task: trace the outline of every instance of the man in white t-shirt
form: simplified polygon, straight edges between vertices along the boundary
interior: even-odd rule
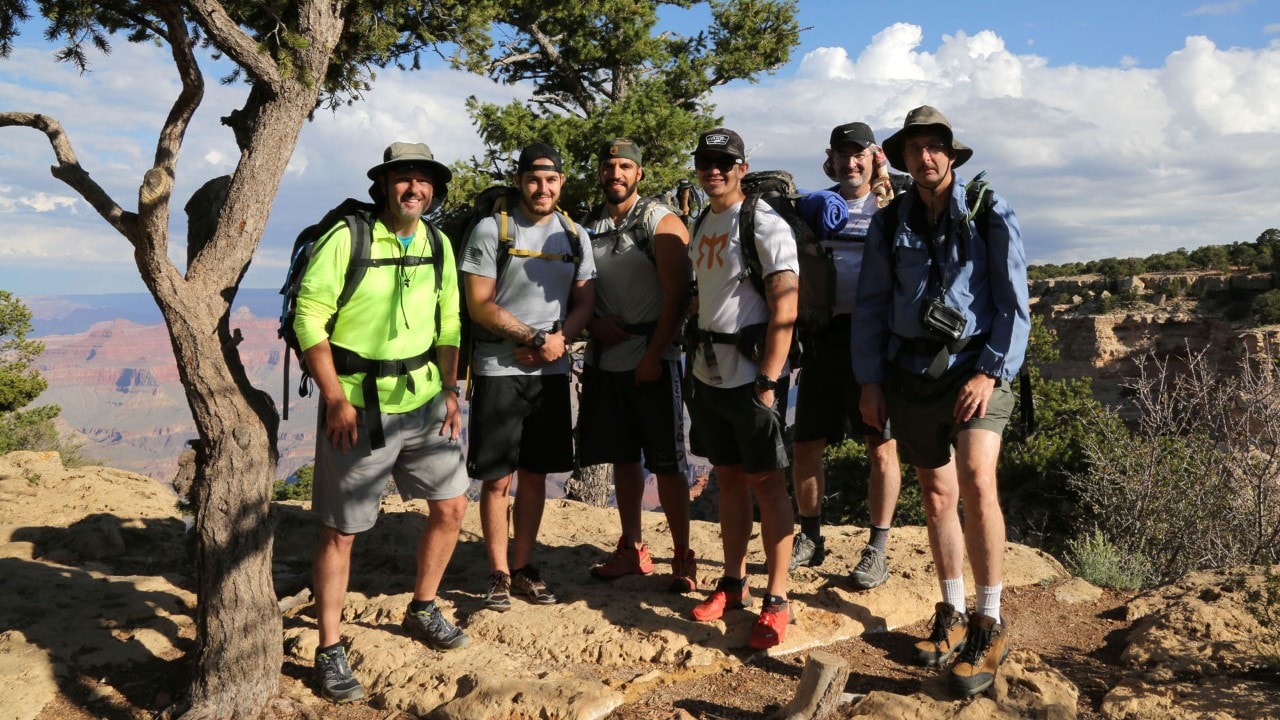
[[[826,445],[844,440],[846,424],[865,439],[870,466],[868,485],[870,537],[850,578],[855,589],[869,589],[883,584],[888,577],[886,546],[901,485],[901,473],[896,444],[890,437],[888,426],[882,431],[864,423],[859,408],[861,390],[853,375],[850,348],[850,324],[869,224],[879,205],[881,196],[872,192],[878,150],[872,129],[863,122],[851,122],[833,128],[823,170],[837,185],[832,189],[846,199],[850,220],[839,234],[822,242],[831,252],[836,265],[836,302],[831,323],[815,343],[799,376],[794,429],[794,487],[801,531],[795,540],[790,568],[820,565],[826,552],[820,530],[825,483],[822,458]]]
[[[726,610],[747,606],[746,554],[753,523],[751,492],[758,500],[768,576],[763,608],[750,634],[749,646],[760,651],[783,642],[790,616],[786,587],[794,524],[784,471],[788,464],[781,418],[775,408],[776,380],[785,372],[798,308],[798,260],[794,235],[784,219],[765,203],[756,205],[754,244],[760,261],[763,293],[747,278],[740,238],[739,214],[745,198],[741,183],[748,170],[743,139],[733,131],[719,127],[701,134],[693,157],[698,181],[710,204],[695,226],[690,251],[699,290],[696,337],[698,345],[686,398],[691,420],[691,451],[712,461],[720,487],[720,519],[725,571],[710,597],[691,611],[698,621],[717,621]],[[759,347],[750,357],[738,348]]]

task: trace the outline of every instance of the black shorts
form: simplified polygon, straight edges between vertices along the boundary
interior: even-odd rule
[[[684,445],[683,418],[679,375],[675,361],[662,361],[662,374],[656,381],[636,386],[634,371],[610,372],[588,365],[583,368],[577,429],[579,465],[585,466],[608,463],[625,464],[644,461],[644,467],[653,473],[684,473],[687,467]]]
[[[474,376],[469,422],[467,472],[471,478],[483,481],[500,479],[511,474],[518,468],[537,473],[567,472],[573,470],[572,418],[568,375],[518,376]]]
[[[888,440],[888,429],[882,431],[863,423],[859,406],[862,391],[852,372],[851,359],[849,315],[841,315],[833,318],[832,323],[810,348],[806,348],[805,364],[799,373],[793,436],[796,441],[824,440],[830,445],[837,445],[846,438],[846,428],[851,428],[855,437],[878,436]]]
[[[745,472],[751,474],[786,468],[789,464],[784,440],[782,420],[775,408],[764,406],[758,398],[752,384],[731,388],[718,388],[694,378],[687,404],[691,421],[690,444],[692,453],[705,457],[715,466],[742,465]]]

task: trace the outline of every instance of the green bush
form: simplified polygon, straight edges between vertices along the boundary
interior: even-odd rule
[[[293,477],[293,483],[288,479],[276,481],[274,485],[273,499],[278,501],[291,500],[310,500],[312,496],[314,469],[314,465],[305,465],[297,470]]]
[[[1109,542],[1101,531],[1094,531],[1069,541],[1065,555],[1066,565],[1073,575],[1084,579],[1096,586],[1124,590],[1139,590],[1148,587],[1149,569],[1143,557],[1126,554]]]
[[[1253,299],[1251,311],[1253,316],[1259,324],[1269,325],[1274,324],[1280,324],[1280,289],[1273,289],[1257,296]]]
[[[1252,640],[1263,665],[1273,672],[1280,672],[1280,576],[1272,565],[1264,568],[1262,580],[1258,588],[1250,587],[1249,579],[1242,574],[1236,579],[1245,589],[1245,607],[1258,622],[1263,632]]]

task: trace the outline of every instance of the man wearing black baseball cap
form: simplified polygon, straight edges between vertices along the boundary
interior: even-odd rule
[[[794,522],[784,471],[788,464],[782,422],[774,406],[778,378],[788,370],[787,361],[798,308],[798,256],[795,237],[786,221],[766,203],[756,205],[754,241],[765,288],[763,295],[751,282],[741,282],[747,269],[740,243],[740,216],[746,196],[741,185],[748,168],[743,138],[728,128],[716,128],[700,134],[694,155],[697,179],[710,203],[695,225],[690,249],[699,290],[699,307],[696,319],[697,347],[685,396],[691,420],[690,450],[712,461],[720,487],[720,520],[725,572],[711,595],[691,611],[695,619],[708,622],[721,618],[727,609],[744,607],[748,602],[746,554],[753,524],[752,491],[758,502],[768,578],[762,610],[750,634],[749,646],[760,651],[783,643],[790,617],[787,588]],[[749,354],[740,349],[754,344],[757,338],[763,350]]]
[[[1015,407],[1010,384],[1023,364],[1030,328],[1026,263],[1018,221],[1008,203],[981,183],[970,191],[954,171],[972,157],[974,151],[959,141],[946,117],[932,106],[922,106],[908,112],[902,128],[883,143],[890,164],[913,175],[914,187],[874,217],[869,231],[854,313],[852,336],[853,369],[862,387],[861,410],[864,422],[880,429],[891,423],[903,460],[913,466],[922,490],[933,556],[942,595],[929,637],[915,644],[919,662],[936,667],[956,657],[949,674],[952,684],[966,696],[990,688],[1009,647],[1001,605],[1005,527],[997,493],[997,467],[1002,433]],[[967,554],[977,586],[975,611],[965,615],[964,559]],[[964,499],[964,524],[959,517],[959,500]]]
[[[881,158],[872,129],[863,122],[851,122],[833,127],[822,171],[837,184],[830,189],[845,198],[850,220],[838,234],[822,241],[836,265],[836,301],[831,322],[813,342],[813,350],[799,374],[793,435],[794,487],[801,531],[795,539],[790,568],[821,565],[826,552],[821,530],[825,478],[822,457],[826,446],[844,441],[846,424],[865,439],[870,466],[868,501],[870,513],[870,539],[849,579],[856,589],[869,589],[883,584],[888,576],[886,545],[901,484],[901,475],[896,447],[888,432],[863,423],[859,408],[861,389],[853,377],[850,353],[850,329],[866,237],[871,218],[879,208],[880,197],[872,191],[873,180],[878,176],[877,157]]]
[[[468,307],[475,328],[467,469],[471,478],[482,481],[481,505],[482,528],[491,571],[484,607],[498,611],[510,610],[513,592],[536,604],[552,604],[558,600],[532,561],[546,497],[546,474],[573,470],[572,421],[567,342],[581,334],[593,313],[595,267],[585,231],[557,208],[564,177],[561,152],[540,141],[524,148],[517,159],[513,206],[481,220],[470,233],[462,262]],[[508,557],[508,505],[514,477],[518,487],[512,513],[515,534]]]
[[[655,566],[643,539],[642,508],[646,468],[656,476],[659,496],[674,546],[670,591],[689,593],[697,587],[695,553],[689,546],[689,492],[676,342],[688,307],[691,265],[688,252],[688,232],[680,217],[655,198],[642,198],[637,190],[644,175],[641,148],[629,138],[614,138],[603,143],[598,150],[598,177],[605,200],[584,222],[591,234],[591,245],[598,273],[595,317],[589,326],[590,340],[584,359],[578,421],[578,456],[580,465],[612,464],[622,534],[612,555],[589,570],[594,577],[605,580],[652,572]]]

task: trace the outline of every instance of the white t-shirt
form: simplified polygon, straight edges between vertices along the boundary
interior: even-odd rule
[[[739,242],[739,203],[719,213],[709,211],[690,245],[690,253],[698,283],[698,321],[700,329],[725,333],[735,333],[746,326],[769,321],[769,311],[766,300],[753,286],[746,273]],[[765,203],[757,204],[755,216],[755,239],[764,278],[778,271],[789,271],[800,274],[794,235],[784,219]],[[712,382],[715,376],[709,371],[703,353],[698,352],[693,368],[694,375],[703,382],[728,388],[751,384],[759,372],[758,365],[740,353],[733,345],[716,343],[714,347],[720,382]]]
[[[851,314],[854,309],[858,281],[867,234],[871,218],[878,209],[875,193],[868,193],[862,197],[846,201],[848,208],[848,223],[834,239],[823,240],[823,245],[832,252],[836,270],[836,295],[833,315]]]

